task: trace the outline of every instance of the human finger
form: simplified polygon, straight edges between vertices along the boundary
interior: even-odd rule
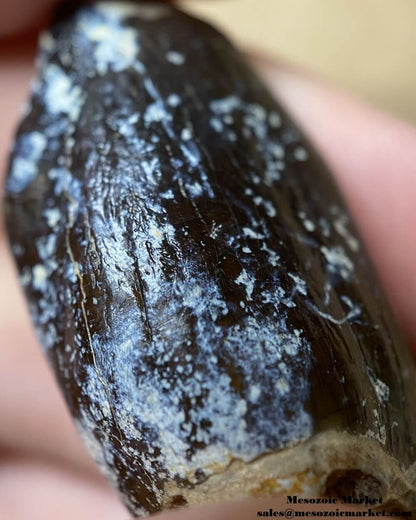
[[[41,24],[47,17],[50,12],[53,5],[57,3],[57,0],[15,0],[11,1],[3,0],[0,4],[0,38],[8,37],[28,30]]]

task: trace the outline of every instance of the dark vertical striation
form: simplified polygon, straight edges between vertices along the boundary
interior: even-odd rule
[[[242,461],[241,480],[227,498],[253,493],[268,478],[274,478],[276,491],[284,485],[278,479],[309,470],[320,492],[331,471],[349,469],[372,472],[371,464],[348,452],[359,439],[364,453],[378,453],[382,462],[373,462],[375,476],[394,498],[416,495],[410,467],[415,460],[416,428],[412,386],[413,368],[331,176],[308,144],[233,47],[211,27],[163,4],[103,3],[83,8],[42,35],[38,77],[26,115],[19,128],[6,185],[6,211],[8,231],[35,326],[82,436],[98,463],[136,515],[223,497],[209,496],[209,483]],[[306,461],[324,434],[341,436],[332,452],[339,454],[323,469]],[[256,465],[265,464],[248,484],[244,479]],[[293,446],[300,447],[290,464],[283,459]],[[381,474],[384,463],[395,467],[386,477]],[[277,459],[266,472],[267,461]]]

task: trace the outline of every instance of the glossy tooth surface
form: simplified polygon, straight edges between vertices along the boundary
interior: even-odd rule
[[[296,489],[318,494],[339,484],[346,472],[353,483],[350,492],[359,493],[368,488],[376,496],[397,500],[406,507],[415,503],[415,421],[414,370],[332,178],[312,149],[230,43],[211,27],[168,6],[104,3],[82,9],[41,36],[37,79],[26,114],[18,130],[6,185],[6,208],[8,232],[37,333],[59,381],[75,421],[91,453],[134,514],[140,516],[167,508]]]

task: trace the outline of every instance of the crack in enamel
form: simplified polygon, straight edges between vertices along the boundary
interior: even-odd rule
[[[159,509],[165,483],[174,480],[180,485],[191,486],[223,470],[236,458],[247,462],[312,437],[315,425],[309,409],[312,391],[309,377],[315,366],[312,323],[315,319],[330,337],[338,337],[342,327],[380,328],[371,324],[359,289],[356,269],[359,244],[344,210],[336,202],[322,215],[317,213],[316,192],[302,194],[294,176],[307,174],[311,153],[297,132],[273,106],[254,101],[249,89],[231,93],[224,87],[219,95],[204,100],[190,84],[175,84],[167,91],[146,39],[147,26],[175,12],[169,7],[105,3],[80,11],[59,38],[53,30],[41,36],[40,76],[33,89],[32,111],[42,109],[38,130],[23,130],[17,139],[6,190],[15,197],[28,192],[39,207],[39,222],[34,223],[34,239],[12,246],[18,260],[28,254],[31,262],[21,267],[21,282],[32,297],[31,312],[44,348],[64,380],[63,386],[78,427],[88,447],[110,481],[119,488],[131,510],[140,516]],[[374,423],[364,434],[386,444],[389,434],[381,420],[392,396],[389,385],[370,369],[361,375],[371,383],[375,395],[359,405]],[[192,46],[162,39],[159,61],[176,75],[189,65]],[[341,371],[338,382],[342,392],[346,389],[345,373]],[[369,354],[357,347],[363,359]],[[139,25],[126,24],[132,17]]]

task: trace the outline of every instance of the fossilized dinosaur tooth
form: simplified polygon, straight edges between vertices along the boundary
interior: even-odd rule
[[[342,486],[342,476],[347,474],[351,493],[365,492],[413,508],[416,503],[416,437],[414,369],[330,174],[300,133],[231,44],[211,27],[167,5],[138,5],[131,3],[102,3],[79,10],[41,37],[37,79],[29,106],[17,134],[6,185],[6,224],[35,327],[78,427],[92,455],[137,517],[168,508],[290,490],[291,485],[313,494]]]

